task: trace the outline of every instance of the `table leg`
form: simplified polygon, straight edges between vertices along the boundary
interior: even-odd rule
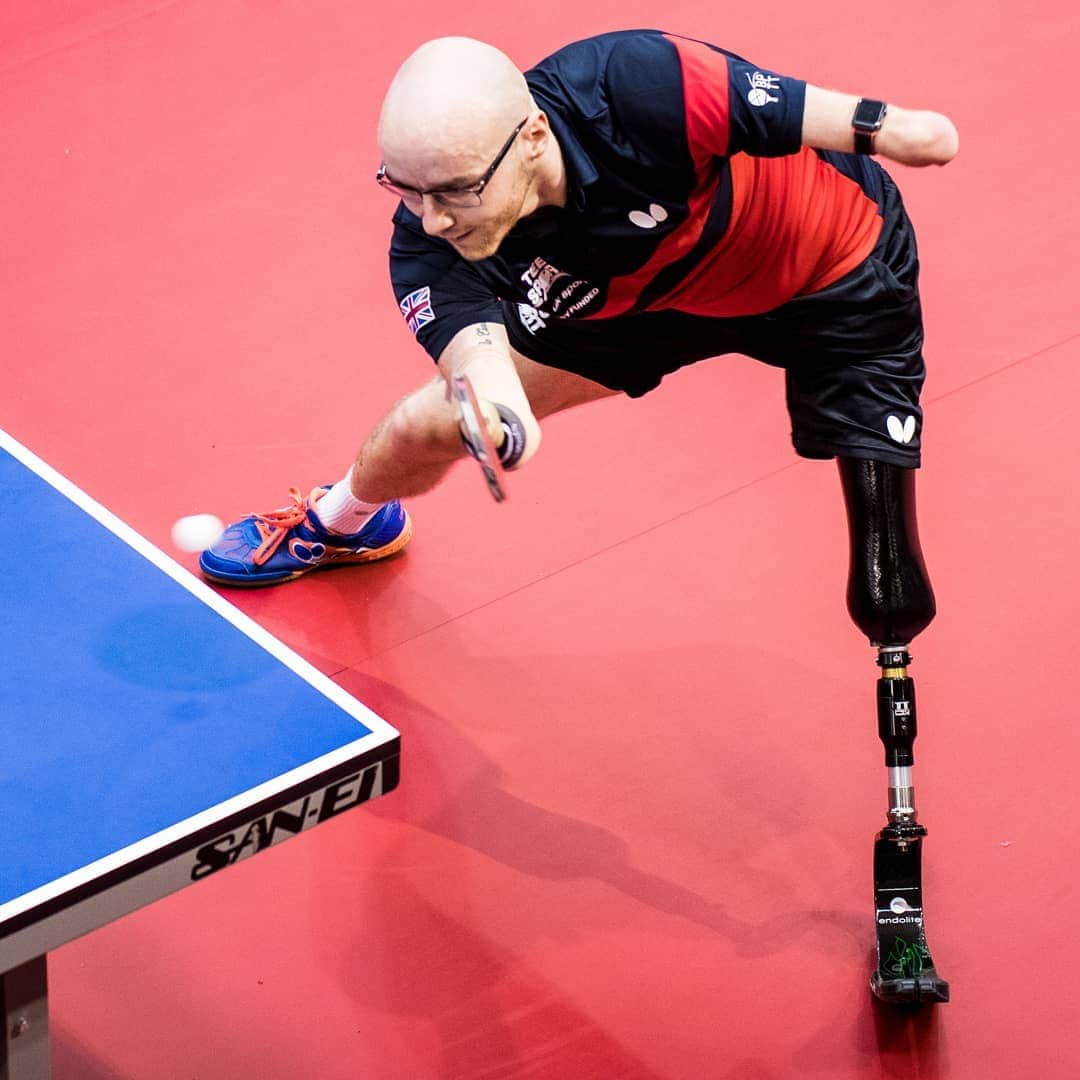
[[[4,1024],[3,1038],[0,1042],[0,1080],[48,1080],[50,1071],[47,988],[47,962],[45,956],[40,956],[0,976],[0,1011]]]

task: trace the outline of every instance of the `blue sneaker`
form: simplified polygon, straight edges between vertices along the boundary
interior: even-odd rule
[[[323,526],[313,508],[330,486],[314,488],[305,501],[298,489],[290,489],[292,504],[282,509],[249,516],[229,526],[212,547],[200,554],[199,565],[204,576],[213,581],[230,585],[257,586],[289,581],[313,570],[373,561],[396,554],[406,546],[412,536],[412,523],[408,514],[398,501],[389,502],[376,511],[358,532],[351,534],[332,533]]]

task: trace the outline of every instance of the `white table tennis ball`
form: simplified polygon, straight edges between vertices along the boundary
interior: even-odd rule
[[[181,550],[189,553],[200,552],[212,546],[224,532],[225,526],[219,518],[211,514],[198,514],[179,518],[172,527],[171,536],[173,544]]]

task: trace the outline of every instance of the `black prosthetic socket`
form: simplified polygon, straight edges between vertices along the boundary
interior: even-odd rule
[[[842,457],[838,460],[848,517],[851,555],[846,605],[853,620],[874,646],[907,644],[931,622],[937,609],[920,547],[916,520],[914,470],[887,463]]]

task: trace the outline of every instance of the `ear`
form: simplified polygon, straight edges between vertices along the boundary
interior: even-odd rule
[[[541,157],[554,137],[546,114],[541,110],[527,123],[520,136],[524,143],[526,159],[532,161]]]

